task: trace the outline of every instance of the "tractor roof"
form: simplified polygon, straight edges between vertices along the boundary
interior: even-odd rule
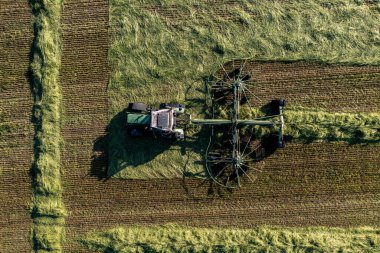
[[[151,127],[154,128],[166,131],[171,131],[173,130],[174,122],[174,110],[172,109],[161,109],[163,110],[153,111],[152,110],[151,117]]]

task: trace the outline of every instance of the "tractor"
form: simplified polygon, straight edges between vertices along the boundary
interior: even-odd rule
[[[240,112],[244,105],[246,109],[253,111],[249,98],[259,98],[250,91],[249,82],[251,76],[244,72],[245,60],[232,61],[232,71],[228,71],[221,65],[221,71],[215,74],[210,81],[209,90],[212,112],[211,118],[205,119],[191,119],[189,114],[190,123],[197,125],[209,126],[211,131],[210,134],[210,140],[204,155],[205,166],[208,173],[212,180],[218,185],[228,188],[236,188],[241,186],[241,178],[244,174],[252,181],[251,177],[247,174],[249,169],[254,169],[252,163],[258,161],[257,154],[265,152],[260,144],[252,148],[252,135],[242,137],[243,129],[251,128],[255,126],[269,127],[277,130],[275,136],[275,143],[273,143],[276,148],[285,148],[284,135],[284,115],[285,99],[276,99],[271,102],[272,113],[258,118],[241,118]],[[171,139],[184,139],[184,130],[181,128],[177,128],[177,117],[185,112],[185,106],[171,103],[167,104],[161,104],[159,110],[147,109],[146,105],[142,103],[130,103],[127,115],[127,124],[131,136],[143,136],[145,131],[150,131],[161,137]],[[224,108],[229,114],[228,118],[218,116],[215,109],[219,107]],[[218,138],[218,133],[225,134],[227,141]]]
[[[184,139],[184,130],[180,128],[177,128],[177,117],[185,112],[185,108],[183,105],[174,103],[161,103],[158,110],[156,110],[149,108],[143,103],[129,103],[127,110],[127,118],[126,123],[128,131],[130,136],[135,137],[142,136],[149,132],[153,133],[155,135],[163,138],[175,140],[176,139]]]

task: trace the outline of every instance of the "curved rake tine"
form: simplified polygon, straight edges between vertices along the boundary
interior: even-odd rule
[[[250,167],[246,164],[242,163],[243,165],[249,167],[247,168],[255,170],[261,172],[263,171],[252,167]]]
[[[214,99],[215,103],[216,102],[223,99],[223,97],[221,97],[217,99]]]
[[[227,110],[230,105],[227,103],[226,104],[223,108],[222,111],[226,111],[230,112],[230,110]]]
[[[251,112],[253,112],[254,111],[251,105],[251,104],[250,100],[249,100],[247,95],[245,91],[247,89],[243,89],[243,92],[247,100],[249,108],[250,108]]]
[[[206,162],[210,163],[214,163],[211,165],[215,165],[214,166],[222,162],[229,162],[226,160],[206,160]]]
[[[249,89],[245,88],[245,90],[248,90],[246,91],[254,97],[261,102],[262,102],[262,101],[259,97],[252,93]]]
[[[238,166],[238,168],[242,171],[243,171],[244,174],[248,177],[251,182],[254,182],[254,180],[252,180],[252,178],[247,174],[243,168],[240,167],[242,166]]]
[[[241,186],[240,181],[240,177],[238,172],[239,166],[236,166],[235,171],[237,178],[239,188]]]
[[[233,133],[232,132],[233,125],[232,127],[232,124],[227,132],[229,134]],[[230,139],[230,141],[232,145],[232,141]]]
[[[229,180],[230,177],[227,177],[227,179],[225,185],[227,187]]]
[[[257,159],[247,159],[249,160],[244,160],[244,162],[254,162],[259,160]]]
[[[225,165],[227,166],[224,166],[221,170],[214,178],[215,179],[217,179],[227,167],[229,165]]]
[[[227,77],[230,81],[234,81],[229,77],[229,75],[226,70],[225,71],[224,65],[221,65],[222,68],[225,74],[226,77],[227,75]]]
[[[243,158],[244,156],[244,152],[245,154],[246,149],[248,146],[251,140],[252,136],[251,134],[249,138],[249,139],[243,151],[242,156]]]
[[[240,65],[240,69],[238,77],[239,80],[241,80],[241,75],[245,66],[246,62],[246,60],[244,60]]]
[[[215,84],[217,82],[223,82],[226,80],[217,76],[213,76],[216,80]]]
[[[243,158],[248,156],[260,148],[260,146],[259,144],[256,148],[244,156],[243,157]]]
[[[228,83],[223,79],[217,78],[217,81],[213,82],[216,83],[222,83],[228,85]]]
[[[246,75],[242,78],[241,79],[242,81],[246,81],[250,79],[252,77],[248,74]]]

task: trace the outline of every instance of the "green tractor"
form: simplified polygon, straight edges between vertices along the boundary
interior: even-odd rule
[[[247,110],[253,111],[253,106],[250,101],[251,97],[259,100],[250,90],[249,83],[251,76],[244,71],[246,60],[232,61],[231,68],[228,72],[222,64],[220,70],[211,78],[208,92],[211,98],[211,118],[205,119],[192,119],[189,115],[189,124],[209,126],[211,131],[208,145],[204,155],[205,167],[209,176],[217,185],[228,188],[236,188],[241,186],[241,177],[245,175],[252,181],[254,180],[248,175],[248,170],[258,170],[252,165],[261,159],[259,155],[265,152],[265,148],[260,143],[254,146],[253,135],[243,136],[243,132],[250,132],[249,128],[256,126],[275,128],[275,141],[272,146],[279,148],[285,148],[284,133],[284,117],[285,99],[274,99],[270,104],[272,113],[256,118],[241,118],[241,110],[244,105]],[[184,139],[184,130],[177,127],[177,117],[185,112],[185,106],[178,104],[161,104],[159,110],[148,109],[144,103],[130,103],[127,115],[127,125],[132,136],[141,136],[148,130],[161,137],[171,139]],[[218,117],[216,108],[221,108],[228,112],[229,117]],[[226,135],[225,140],[218,138],[219,134]]]
[[[129,103],[127,110],[127,126],[130,136],[135,137],[142,136],[149,132],[150,132],[157,136],[168,139],[184,139],[184,130],[180,128],[177,128],[177,117],[185,112],[185,108],[183,105],[175,103],[164,103],[160,104],[159,109],[155,110],[147,107],[145,103]]]

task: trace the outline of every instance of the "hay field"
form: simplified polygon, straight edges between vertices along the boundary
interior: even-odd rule
[[[174,228],[181,234],[189,226],[201,229],[217,228],[229,230],[250,229],[257,231],[258,227],[279,227],[283,234],[298,232],[293,227],[301,227],[301,233],[309,233],[307,227],[341,227],[327,231],[321,228],[322,240],[327,233],[348,234],[343,243],[360,240],[359,247],[376,247],[378,238],[380,195],[380,145],[371,143],[327,142],[325,137],[310,143],[290,142],[286,149],[279,150],[256,165],[262,172],[253,175],[256,180],[252,183],[245,179],[241,189],[229,191],[216,187],[207,180],[189,178],[142,180],[124,180],[108,177],[110,121],[132,100],[137,99],[152,104],[171,100],[179,102],[198,97],[204,78],[232,58],[253,58],[247,68],[255,74],[253,92],[265,102],[279,96],[287,98],[291,107],[320,112],[327,118],[332,114],[361,113],[363,121],[379,113],[379,65],[376,23],[378,3],[369,0],[361,4],[354,1],[305,1],[311,11],[302,16],[296,14],[301,2],[268,1],[261,5],[256,1],[146,1],[66,0],[62,8],[60,24],[53,18],[53,24],[61,27],[61,41],[39,53],[58,52],[55,46],[62,45],[62,55],[58,82],[47,82],[61,91],[60,104],[50,98],[44,106],[58,105],[50,130],[57,134],[38,150],[33,144],[34,129],[32,119],[33,102],[39,101],[32,91],[29,68],[33,41],[32,6],[25,3],[2,1],[0,12],[0,42],[2,46],[0,68],[0,145],[3,155],[0,159],[0,199],[5,217],[0,224],[0,252],[23,252],[51,250],[58,252],[90,252],[79,241],[89,234],[88,246],[99,240],[108,240],[107,236],[121,235],[136,228],[148,231],[146,225],[180,224]],[[55,187],[58,198],[45,207],[63,207],[62,200],[67,213],[42,213],[52,218],[36,220],[32,207],[40,204],[32,196],[38,197],[39,189],[30,173],[36,151],[52,152],[62,161],[51,165],[53,178],[63,175]],[[260,31],[236,42],[232,37],[243,36],[242,29]],[[274,21],[261,30],[260,16]],[[63,146],[49,145],[59,135],[63,138]],[[189,103],[190,112],[201,115],[196,104]],[[324,21],[311,17],[316,9]],[[364,238],[358,227],[368,227]],[[184,88],[193,87],[189,95],[183,93]],[[334,28],[335,22],[341,22],[341,30]],[[43,176],[41,186],[50,186]],[[273,13],[264,12],[272,3]],[[378,121],[368,122],[377,128]],[[321,120],[318,115],[308,121]],[[349,123],[357,118],[346,117]],[[344,20],[351,17],[350,25]],[[303,46],[304,39],[311,43]],[[270,42],[276,34],[280,37]],[[120,233],[115,228],[124,227]],[[60,219],[66,214],[65,223]],[[287,241],[281,236],[280,243]],[[115,245],[124,245],[122,240]],[[102,246],[110,246],[102,241]]]

